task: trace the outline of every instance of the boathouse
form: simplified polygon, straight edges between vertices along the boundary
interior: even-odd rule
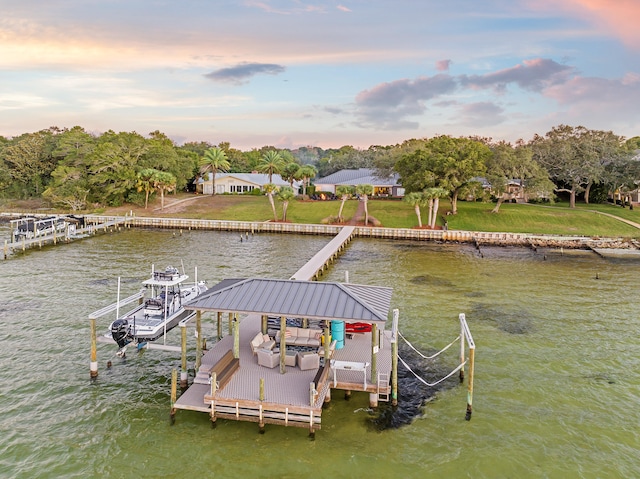
[[[203,312],[211,312],[217,320],[219,333],[223,315],[228,315],[232,334],[221,338],[196,358],[196,375],[193,382],[172,404],[172,418],[179,409],[204,412],[209,414],[214,425],[217,418],[258,422],[262,431],[265,424],[305,427],[312,433],[321,427],[322,404],[330,401],[332,389],[368,392],[373,406],[380,400],[388,400],[391,394],[392,363],[397,364],[392,358],[392,330],[385,327],[388,320],[392,288],[344,283],[250,278],[224,280],[184,306],[196,312],[198,332]]]

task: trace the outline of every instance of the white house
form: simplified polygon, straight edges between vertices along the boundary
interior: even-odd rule
[[[260,189],[265,185],[269,183],[269,175],[260,173],[217,173],[215,181],[216,194],[233,193],[241,194],[249,192],[257,188]],[[212,172],[207,172],[208,179],[199,178],[195,180],[196,186],[196,192],[211,195],[213,190]],[[278,186],[289,186],[289,182],[285,181],[280,175],[273,174],[271,182]],[[300,185],[300,182],[294,182],[293,187],[296,193]]]
[[[375,169],[363,168],[357,169],[349,169],[341,170],[325,177],[316,179],[314,182],[316,188],[316,192],[320,191],[329,192],[335,194],[337,185],[356,186],[362,184],[369,184],[373,186],[373,196],[404,196],[404,189],[399,183],[399,175],[395,174],[387,178],[381,178],[376,176]]]

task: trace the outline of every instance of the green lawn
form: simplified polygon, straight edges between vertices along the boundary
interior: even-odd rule
[[[498,214],[491,213],[494,203],[486,203],[458,201],[458,215],[446,215],[451,209],[449,201],[445,200],[440,203],[437,224],[442,227],[446,218],[449,230],[458,230],[566,235],[598,236],[640,238],[640,230],[615,219],[594,212],[608,213],[640,224],[640,208],[632,209],[603,204],[591,205],[579,204],[571,210],[566,202],[552,205],[539,205],[506,203],[502,205]],[[245,195],[217,195],[213,197],[195,197],[191,194],[180,194],[167,197],[166,207],[182,199],[190,200],[175,207],[169,207],[164,211],[155,208],[160,205],[157,199],[146,209],[125,205],[119,208],[110,208],[99,212],[106,214],[123,214],[133,211],[135,215],[246,221],[267,221],[274,218],[267,196]],[[411,228],[419,225],[413,207],[401,200],[373,199],[368,202],[369,214],[377,219],[382,226],[393,228]],[[297,199],[290,202],[287,219],[292,222],[317,224],[330,217],[337,217],[341,201],[304,201]],[[358,206],[358,200],[348,200],[345,205],[343,215],[347,221],[354,216]],[[282,204],[276,200],[277,218],[282,219]],[[427,224],[427,208],[422,208],[422,223]]]

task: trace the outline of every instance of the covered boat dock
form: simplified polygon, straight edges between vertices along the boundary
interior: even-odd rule
[[[331,389],[368,392],[372,406],[391,397],[391,372],[397,365],[397,349],[392,348],[393,330],[385,330],[392,292],[391,288],[340,283],[250,278],[224,280],[185,306],[196,313],[196,332],[200,326],[203,312],[212,312],[220,323],[223,314],[229,314],[232,334],[220,339],[208,351],[196,355],[196,376],[192,385],[172,402],[172,418],[179,409],[208,412],[213,423],[219,418],[257,422],[262,430],[265,424],[277,424],[309,428],[310,434],[321,427],[322,406],[331,400]],[[391,351],[396,351],[395,362]]]

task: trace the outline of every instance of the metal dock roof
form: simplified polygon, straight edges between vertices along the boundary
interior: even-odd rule
[[[385,287],[358,285],[343,283],[286,280],[273,279],[251,278],[249,279],[225,280],[185,305],[186,309],[192,310],[249,313],[256,313],[272,316],[290,316],[313,319],[324,319],[385,324],[389,312],[392,289]]]

